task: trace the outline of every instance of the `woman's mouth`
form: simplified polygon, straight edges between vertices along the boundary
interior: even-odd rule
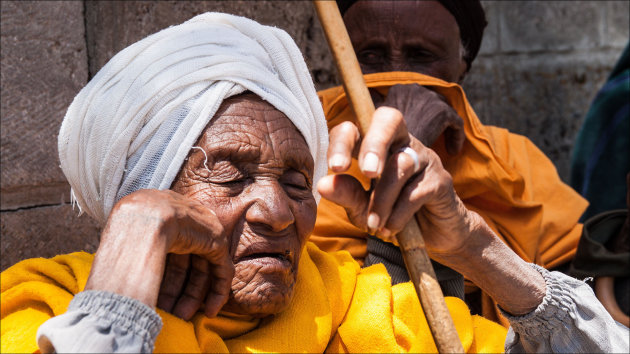
[[[263,252],[261,253],[256,253],[241,257],[234,264],[248,264],[254,266],[260,267],[259,272],[269,273],[278,272],[292,272],[292,261],[289,252],[281,253],[269,253]]]

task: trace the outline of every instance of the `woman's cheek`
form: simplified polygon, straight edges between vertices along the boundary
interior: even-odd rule
[[[312,232],[314,228],[316,219],[317,211],[317,204],[314,198],[312,198],[309,200],[301,203],[294,209],[296,217],[297,228],[301,243],[304,242],[309,237]]]

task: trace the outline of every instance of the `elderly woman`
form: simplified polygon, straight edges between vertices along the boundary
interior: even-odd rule
[[[315,222],[318,191],[324,196],[351,197],[357,190],[341,176],[325,176],[327,137],[325,121],[303,59],[287,33],[236,16],[207,13],[143,39],[116,55],[76,97],[64,120],[59,138],[60,161],[81,209],[105,224],[96,256],[81,253],[23,261],[2,273],[2,351],[30,352],[39,349],[45,352],[149,352],[427,352],[436,350],[413,287],[409,282],[393,286],[382,264],[361,269],[347,252],[327,254],[307,242]],[[386,140],[394,153],[372,152],[389,156],[402,174],[424,176],[409,186],[410,198],[398,197],[400,206],[423,204],[421,226],[428,231],[427,245],[433,257],[468,276],[493,295],[514,325],[506,340],[506,331],[499,325],[469,313],[464,303],[455,297],[446,299],[464,347],[469,352],[484,351],[517,350],[622,350],[628,346],[624,333],[597,303],[586,284],[530,266],[506,247],[476,213],[467,210],[454,192],[452,182],[436,155],[408,134],[400,111],[383,107],[376,112],[368,135]],[[593,318],[590,328],[574,328],[572,316],[585,313]],[[369,144],[358,148],[360,157],[370,152]],[[606,330],[606,336],[592,329]]]

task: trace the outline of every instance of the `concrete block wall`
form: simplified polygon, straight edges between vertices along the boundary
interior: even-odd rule
[[[468,98],[479,117],[485,124],[501,126],[530,138],[554,163],[563,180],[569,183],[570,157],[574,140],[592,100],[606,79],[630,38],[629,1],[482,1],[489,23],[485,33],[480,52],[463,84]]]
[[[252,18],[262,23],[283,28],[293,37],[304,54],[317,88],[322,89],[337,84],[336,73],[322,31],[309,1],[120,1],[112,2],[70,1],[2,1],[0,26],[1,48],[1,179],[0,184],[1,270],[22,259],[39,256],[48,257],[77,250],[96,251],[100,227],[86,216],[79,217],[69,203],[69,188],[58,165],[56,137],[66,109],[82,86],[118,51],[147,35],[206,11],[222,11]],[[572,142],[591,101],[628,41],[628,1],[581,1],[519,2],[483,1],[489,21],[481,52],[463,85],[474,108],[484,123],[498,125],[528,136],[546,152],[566,181]]]

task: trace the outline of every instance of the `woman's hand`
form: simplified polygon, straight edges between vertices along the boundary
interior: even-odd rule
[[[161,307],[187,320],[205,303],[205,314],[213,317],[228,299],[234,271],[229,251],[229,245],[217,216],[209,209],[199,203],[172,191],[140,190],[121,199],[114,207],[105,226],[85,290],[104,290],[135,298],[152,307],[159,303]]]
[[[360,168],[367,177],[374,179],[371,190],[365,191],[354,177],[342,174],[325,176],[318,184],[318,189],[322,196],[344,207],[350,219],[356,226],[374,233],[383,239],[391,239],[415,216],[422,231],[427,250],[433,259],[460,272],[492,296],[504,310],[515,315],[529,313],[541,303],[545,293],[545,283],[541,275],[521,259],[498,238],[478,214],[467,209],[455,193],[451,176],[443,167],[438,156],[408,133],[402,115],[398,110],[388,107],[381,107],[376,110],[369,130],[361,142],[357,127],[347,121],[331,129],[328,156],[329,166],[334,172],[343,173],[350,167],[352,153],[356,152]],[[418,156],[417,166],[410,152],[400,152],[405,145],[411,147]]]
[[[357,180],[352,176],[340,174],[326,177],[319,182],[318,189],[322,196],[344,207],[351,221],[359,227],[377,235],[386,240],[391,240],[409,221],[415,214],[424,234],[427,248],[432,254],[450,253],[462,247],[480,218],[466,209],[455,193],[450,175],[443,167],[439,158],[434,152],[408,133],[405,121],[400,111],[389,107],[381,107],[376,110],[369,130],[361,141],[357,127],[350,122],[345,122],[333,128],[330,133],[330,143],[328,153],[329,166],[334,172],[343,173],[349,168],[351,159],[355,150],[361,171],[368,177],[375,179],[371,191],[365,191]],[[400,151],[406,147],[413,149],[418,156],[417,166],[411,153]]]

